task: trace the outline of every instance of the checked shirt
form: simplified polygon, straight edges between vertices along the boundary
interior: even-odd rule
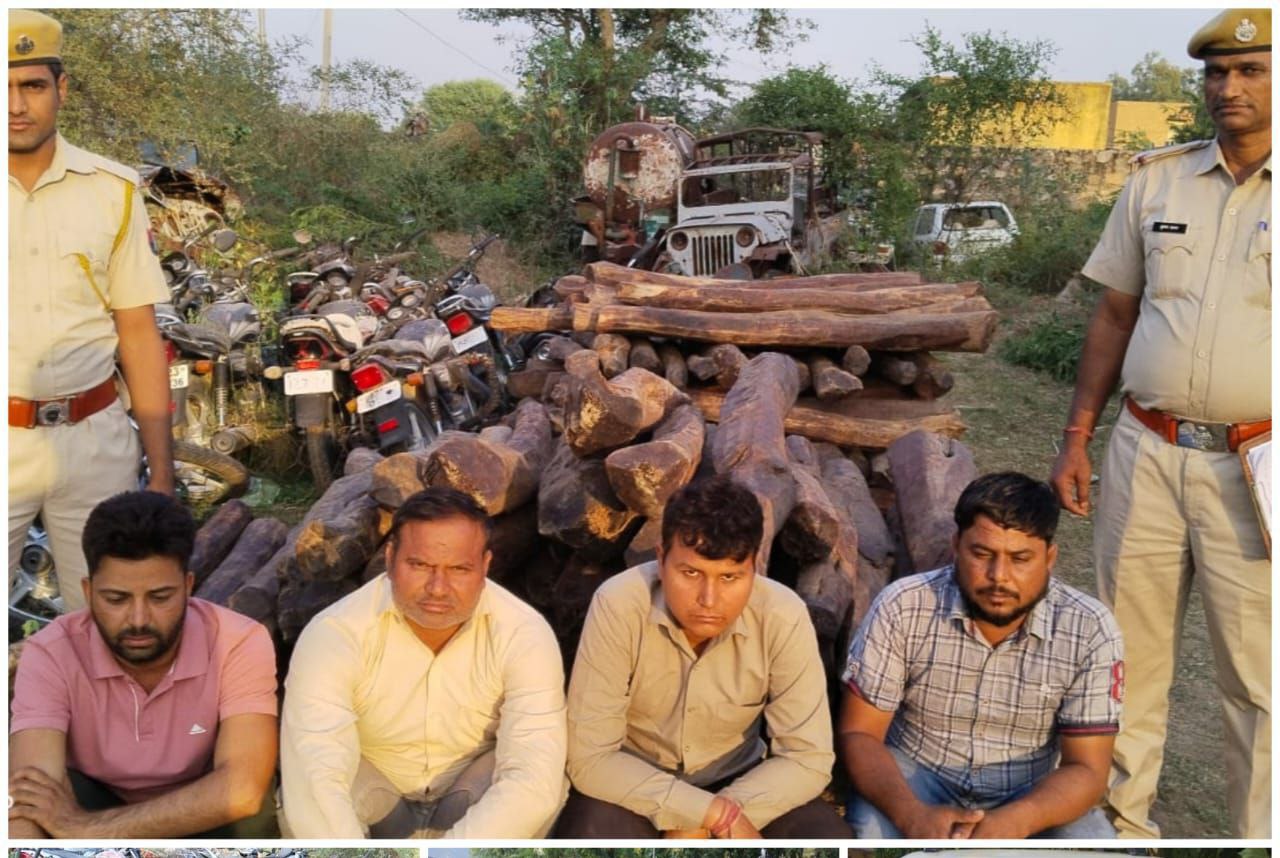
[[[1112,615],[1100,602],[1051,578],[1046,595],[1015,634],[993,647],[973,625],[950,565],[927,573],[906,577],[886,587],[871,607],[851,645],[843,682],[879,710],[897,712],[885,740],[976,802],[1009,797],[1049,774],[1057,765],[1058,736],[1117,733],[1123,695],[1122,639]]]

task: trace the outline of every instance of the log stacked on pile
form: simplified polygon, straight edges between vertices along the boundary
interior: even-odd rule
[[[666,500],[698,474],[730,474],[755,493],[765,514],[761,571],[792,586],[809,606],[831,674],[849,631],[890,576],[946,560],[951,507],[973,472],[971,455],[954,439],[964,428],[956,413],[936,400],[953,382],[928,349],[985,349],[996,319],[976,284],[921,284],[913,274],[833,275],[749,284],[693,281],[705,302],[674,278],[593,264],[586,278],[564,278],[557,287],[566,304],[546,310],[495,310],[494,324],[562,331],[540,349],[545,358],[510,379],[519,406],[502,423],[477,434],[446,432],[425,450],[382,457],[368,450],[350,455],[346,471],[293,529],[274,528],[257,552],[257,566],[243,575],[219,568],[206,581],[228,605],[274,625],[286,650],[313,614],[386,569],[381,544],[393,512],[412,494],[430,485],[448,485],[471,495],[494,519],[490,576],[541,609],[558,633],[569,664],[591,595],[607,577],[656,555]],[[226,530],[241,519],[228,511]],[[639,303],[658,296],[665,305]]]

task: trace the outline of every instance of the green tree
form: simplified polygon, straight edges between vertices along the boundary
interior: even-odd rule
[[[987,32],[965,34],[961,46],[945,41],[937,30],[927,25],[925,31],[911,41],[924,54],[921,76],[911,78],[876,70],[872,78],[890,100],[896,135],[919,167],[917,174],[921,196],[930,199],[938,186],[945,201],[966,200],[976,179],[1009,159],[1015,149],[1047,132],[1055,124],[1069,118],[1063,96],[1048,77],[1047,68],[1057,50],[1048,40],[1025,41]]]
[[[735,107],[735,124],[740,127],[762,126],[821,132],[824,136],[825,167],[828,183],[840,188],[847,188],[852,178],[853,154],[850,144],[850,134],[854,127],[857,117],[850,86],[832,75],[824,65],[812,68],[790,68],[782,74],[763,79],[753,85],[748,96]]]
[[[519,111],[513,94],[500,84],[487,78],[442,83],[427,88],[419,104],[433,133],[442,132],[459,123],[468,123],[484,134],[510,135],[519,125]]]
[[[1109,76],[1108,81],[1113,87],[1112,96],[1114,100],[1179,102],[1189,103],[1198,100],[1198,74],[1197,69],[1177,66],[1157,52],[1148,52],[1132,69],[1129,77],[1116,73]]]

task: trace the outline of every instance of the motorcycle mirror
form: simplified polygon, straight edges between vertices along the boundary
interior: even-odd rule
[[[227,252],[235,245],[238,240],[238,235],[233,229],[220,229],[213,234],[212,241],[213,246],[220,252]]]
[[[293,231],[292,236],[295,242],[300,245],[305,245],[311,243],[313,237],[309,230],[303,229]]]

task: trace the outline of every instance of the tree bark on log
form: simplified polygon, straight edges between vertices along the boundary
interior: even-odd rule
[[[434,444],[423,450],[397,453],[378,463],[372,471],[370,494],[382,506],[390,510],[398,509],[408,497],[420,491],[426,487],[424,468],[428,458],[434,450]]]
[[[356,447],[349,452],[345,460],[343,472],[345,477],[371,469],[386,458],[377,450],[366,447]]]
[[[489,550],[493,553],[488,577],[510,589],[521,591],[524,586],[523,579],[530,559],[541,551],[543,541],[538,530],[538,516],[536,503],[530,502],[518,508],[494,517],[492,533],[489,542]]]
[[[654,346],[647,338],[641,337],[631,338],[631,343],[628,361],[630,368],[640,368],[656,374],[662,374],[663,364]]]
[[[573,305],[564,304],[547,308],[533,308],[497,306],[493,309],[489,324],[492,329],[508,333],[537,333],[549,331],[573,331]]]
[[[662,343],[657,346],[657,353],[662,363],[662,374],[668,382],[678,389],[683,390],[688,387],[688,371],[686,361],[681,351],[671,343]]]
[[[253,513],[250,507],[238,499],[233,499],[224,503],[198,530],[195,537],[193,550],[188,567],[195,577],[197,587],[210,575],[232,550],[236,542],[253,519]]]
[[[597,335],[593,341],[592,348],[599,355],[601,368],[604,377],[608,379],[614,378],[627,370],[630,350],[630,342],[625,336],[603,333]]]
[[[295,541],[295,554],[298,571],[304,581],[334,581],[352,577],[365,567],[382,537],[379,526],[381,520],[379,506],[373,498],[366,494],[351,499],[337,514],[314,518],[304,523]]]
[[[709,342],[731,343],[741,346],[805,348],[812,347],[847,347],[855,344],[882,351],[914,351],[923,349],[986,352],[999,317],[995,311],[966,313],[860,316],[848,316],[811,310],[747,313],[716,313],[618,305],[599,307],[578,304],[574,312],[574,329],[599,333],[646,334]]]
[[[840,368],[829,358],[820,354],[812,354],[809,359],[808,363],[813,391],[820,401],[826,402],[843,398],[863,388],[862,382],[858,377]]]
[[[816,400],[801,400],[787,412],[784,425],[786,433],[800,435],[814,441],[823,441],[843,447],[855,446],[883,449],[899,438],[913,431],[924,429],[951,437],[959,437],[966,428],[956,412],[928,415],[907,419],[878,420],[873,418],[851,417],[826,408]],[[716,391],[691,389],[687,394],[709,422],[719,423],[726,396]]]
[[[654,429],[652,440],[616,450],[606,457],[605,464],[608,479],[617,497],[632,510],[650,519],[660,519],[667,500],[692,479],[700,462],[705,434],[705,422],[700,413],[690,404],[680,404]]]
[[[821,482],[820,464],[812,445],[807,439],[795,435],[786,437],[786,446],[791,464],[791,474],[796,486],[795,503],[778,536],[778,544],[786,553],[801,565],[815,563],[830,557],[838,544],[841,524],[839,516]]]
[[[335,480],[321,497],[313,504],[299,524],[290,530],[283,546],[228,599],[227,607],[263,622],[275,616],[281,580],[291,574],[286,567],[291,565],[296,575],[295,551],[297,538],[306,524],[316,519],[336,518],[349,506],[370,492],[377,468],[386,464],[389,459],[375,466],[374,471],[366,471]]]
[[[640,517],[619,500],[610,486],[603,458],[580,458],[562,438],[543,473],[538,492],[538,528],[541,535],[553,538],[575,549],[585,557],[597,560],[607,560],[620,554],[640,524]]]
[[[864,347],[857,345],[851,345],[845,351],[842,357],[841,366],[844,370],[855,376],[861,377],[870,368],[871,358],[869,353]]]
[[[585,276],[593,285],[616,287],[624,283],[651,284],[679,287],[741,287],[753,282],[763,289],[812,288],[824,289],[869,287],[882,288],[920,284],[924,281],[918,272],[847,273],[812,276],[783,277],[760,281],[743,281],[706,277],[691,277],[636,269],[605,262],[595,262],[585,266]]]
[[[358,588],[356,580],[348,578],[339,580],[291,580],[282,587],[279,593],[276,615],[281,640],[287,643],[295,642],[302,630],[317,614]]]
[[[932,400],[944,395],[953,389],[955,382],[954,377],[941,361],[927,352],[923,352],[913,357],[919,370],[917,378],[912,387],[917,396],[926,400]]]
[[[971,451],[959,441],[919,430],[902,437],[889,446],[886,452],[889,462],[911,568],[915,572],[927,571],[949,563],[953,558],[951,540],[956,531],[953,509],[964,488],[979,475]]]
[[[203,599],[225,606],[231,595],[268,561],[284,543],[289,531],[289,527],[277,519],[266,517],[251,521],[240,536],[231,552],[196,590],[195,595]]]
[[[809,564],[802,568],[798,576],[795,589],[806,605],[819,640],[833,643],[839,639],[848,622],[854,597],[854,587],[846,573],[836,568],[835,562],[829,558]],[[833,665],[828,665],[828,676],[832,673]]]
[[[821,463],[822,482],[829,498],[839,513],[845,528],[851,528],[856,535],[856,574],[852,581],[853,614],[851,620],[856,628],[875,597],[887,583],[894,565],[895,542],[883,517],[872,499],[863,474],[853,462],[846,458],[833,445],[818,445],[817,450]]]
[[[918,375],[918,368],[910,355],[904,356],[892,354],[875,354],[872,359],[872,370],[881,377],[899,386],[909,386],[914,383]]]
[[[760,551],[758,569],[767,569],[771,542],[789,515],[796,498],[796,485],[790,473],[791,463],[787,452],[783,425],[785,416],[798,396],[798,375],[794,362],[789,356],[767,351],[746,364],[732,389],[723,398],[723,405],[718,414],[719,423],[712,450],[713,463],[717,473],[730,475],[755,494],[763,510],[764,538]]]
[[[687,396],[661,377],[640,369],[630,369],[610,381],[599,375],[570,376],[567,380],[567,396],[564,408],[564,438],[577,455],[584,456],[625,445],[663,419],[674,406],[688,401]]]
[[[739,374],[748,361],[747,356],[733,344],[721,343],[706,349],[700,354],[688,356],[687,363],[690,371],[701,381],[715,380],[715,384],[726,391],[736,383]]]
[[[542,344],[549,360],[562,364],[570,354],[583,350],[584,346],[567,336],[556,335],[549,338]]]
[[[616,296],[618,303],[635,306],[731,313],[789,310],[819,310],[842,314],[880,314],[906,310],[926,310],[935,304],[950,303],[979,296],[982,290],[978,283],[916,285],[862,292],[825,288],[774,288],[771,281],[768,285],[728,287],[705,287],[626,283],[618,284]]]
[[[518,508],[535,496],[540,473],[550,458],[553,447],[551,426],[545,407],[534,399],[521,401],[515,412],[515,425],[507,443],[496,443],[469,433],[448,431],[442,434],[425,461],[422,479],[426,485],[449,486],[469,495],[492,516]]]

